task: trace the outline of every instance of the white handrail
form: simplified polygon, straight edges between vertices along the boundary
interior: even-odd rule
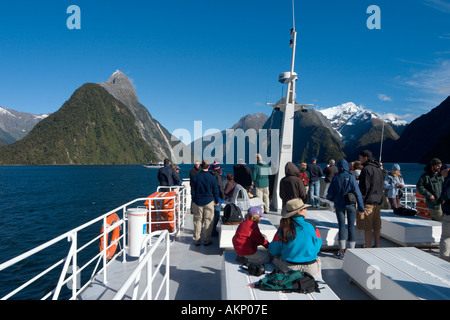
[[[147,284],[143,291],[139,300],[143,299],[145,297],[149,300],[153,300],[152,291],[154,278],[153,274],[159,271],[164,260],[166,261],[166,265],[165,274],[162,282],[155,296],[155,299],[157,299],[164,285],[166,289],[164,300],[168,300],[169,296],[169,285],[170,259],[169,261],[170,253],[170,248],[169,233],[166,229],[162,231],[156,231],[146,236],[146,237],[143,241],[143,247],[147,248],[147,243],[151,242],[151,238],[156,235],[159,236],[155,243],[151,245],[151,249],[141,257],[138,265],[113,298],[113,300],[121,300],[132,285],[136,285],[133,291],[132,299],[136,300],[141,281],[138,281],[141,275],[142,270],[146,267],[146,274]],[[165,251],[158,266],[153,271],[153,255],[155,251],[162,242],[165,241]]]
[[[103,271],[103,282],[107,284],[107,268],[110,263],[120,255],[125,263],[127,258],[124,253],[127,246],[127,227],[128,217],[126,216],[127,208],[136,203],[148,200],[149,201],[160,198],[138,198],[123,205],[53,239],[10,260],[0,264],[0,272],[26,259],[38,254],[44,250],[64,240],[70,241],[71,243],[67,256],[52,265],[1,298],[3,300],[9,299],[47,274],[59,266],[63,264],[62,270],[55,287],[52,291],[44,295],[42,299],[46,299],[50,297],[53,299],[58,299],[63,286],[72,280],[72,294],[70,299],[76,299],[86,287],[88,287],[96,274]],[[106,254],[109,246],[104,245],[103,250],[97,253],[94,257],[89,259],[83,266],[77,268],[78,255],[80,252],[99,241],[103,237],[103,243],[107,243],[108,234],[118,227],[122,228],[118,241],[122,241],[123,245],[108,262]],[[176,214],[174,218],[177,222],[174,232],[178,232],[184,224],[184,218],[186,214],[186,188],[183,186],[178,188],[179,193],[173,197]],[[77,239],[81,239],[79,233],[103,220],[103,233],[98,235],[84,244],[78,247]],[[78,289],[76,284],[77,280],[81,275],[81,272],[95,262],[91,276],[87,282]],[[118,214],[120,219],[120,212],[122,212],[122,218],[110,227],[105,227],[106,223],[107,217],[114,213]],[[73,265],[73,270],[71,275],[66,278],[70,265]],[[151,225],[151,205],[149,205],[149,222]],[[98,270],[101,261],[103,266]]]

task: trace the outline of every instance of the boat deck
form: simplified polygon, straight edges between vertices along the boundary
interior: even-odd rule
[[[170,283],[169,300],[221,300],[221,272],[223,256],[223,250],[219,248],[219,240],[216,236],[212,238],[213,244],[208,246],[195,246],[192,239],[193,231],[193,215],[187,214],[185,226],[173,240],[170,246]],[[323,279],[338,296],[342,300],[361,300],[372,298],[354,284],[350,283],[348,274],[343,271],[343,261],[334,257],[335,248],[324,248],[319,254],[322,264],[322,271]],[[120,257],[113,264],[108,272],[108,280],[106,285],[99,280],[85,290],[79,299],[88,300],[94,299],[107,300],[112,298],[137,265],[137,260],[127,257],[127,262],[123,263]],[[273,225],[278,226],[281,216],[277,211],[266,215]],[[380,247],[394,247],[399,246],[381,237],[380,242]],[[330,213],[328,209],[310,209],[313,214]],[[429,253],[436,253],[436,250],[429,249]],[[100,273],[95,279],[102,279]],[[131,292],[124,297],[131,298]]]

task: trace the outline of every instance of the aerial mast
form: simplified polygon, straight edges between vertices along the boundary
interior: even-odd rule
[[[278,169],[276,173],[272,197],[272,205],[275,210],[279,210],[282,209],[282,202],[279,193],[280,180],[285,176],[285,166],[288,162],[292,162],[293,146],[294,116],[295,111],[300,110],[304,112],[308,111],[305,108],[312,105],[302,105],[296,104],[295,100],[296,96],[295,91],[295,86],[297,78],[297,73],[294,72],[296,45],[297,33],[295,29],[294,0],[292,0],[293,16],[293,27],[291,31],[290,47],[292,48],[291,67],[289,72],[284,72],[279,75],[279,81],[283,84],[287,84],[287,88],[286,97],[281,99],[275,104],[267,103],[277,111],[282,111],[283,115],[280,142],[280,152],[278,164]]]

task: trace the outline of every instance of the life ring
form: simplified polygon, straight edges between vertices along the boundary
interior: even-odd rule
[[[120,229],[121,228],[117,227],[110,233],[112,233],[111,240],[111,246],[109,246],[108,240],[108,236],[107,234],[106,257],[107,259],[111,259],[115,252],[117,248],[118,240],[120,233]],[[115,213],[107,217],[106,222],[106,227],[108,227],[119,221],[119,216]],[[100,241],[100,252],[103,251],[104,247],[103,240],[104,242],[104,238],[105,237],[101,236]],[[100,232],[100,234],[103,234],[104,228],[102,225]]]

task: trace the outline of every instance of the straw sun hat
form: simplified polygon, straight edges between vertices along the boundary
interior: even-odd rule
[[[281,214],[283,219],[284,218],[288,218],[293,216],[299,212],[300,211],[308,207],[310,207],[310,205],[306,204],[304,204],[302,200],[298,198],[293,199],[289,200],[283,208]]]

